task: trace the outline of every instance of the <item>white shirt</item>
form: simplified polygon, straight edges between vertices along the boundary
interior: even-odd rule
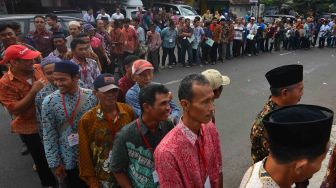
[[[96,19],[97,20],[99,20],[103,17],[107,17],[110,22],[111,20],[111,18],[109,14],[105,13],[104,15],[102,14],[98,14],[98,15]]]
[[[124,19],[124,15],[121,13],[117,14],[119,13],[114,13],[112,16],[112,20],[117,20]]]
[[[85,13],[83,17],[83,20],[86,22],[95,22],[95,17],[94,19],[93,15],[89,15],[88,13]]]

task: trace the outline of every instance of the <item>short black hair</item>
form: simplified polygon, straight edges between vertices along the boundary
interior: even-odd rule
[[[20,29],[21,29],[21,25],[17,22],[10,22],[9,24],[11,25],[13,30],[16,31]]]
[[[51,13],[52,14],[48,14],[44,17],[47,18],[49,18],[57,22],[58,20],[57,14],[56,16],[55,14]]]
[[[89,37],[89,35],[85,33],[81,32],[83,33],[80,33],[74,37],[76,38]]]
[[[4,31],[5,29],[9,28],[13,30],[15,33],[15,31],[13,27],[10,23],[4,22],[0,22],[0,32]]]
[[[270,88],[271,94],[272,96],[279,97],[281,94],[282,90],[287,89],[285,90],[291,91],[293,88],[293,86],[285,86],[287,87],[275,88]]]
[[[287,164],[293,161],[301,159],[308,159],[308,161],[312,161],[326,152],[327,148],[327,143],[323,144],[320,144],[312,147],[306,148],[294,148],[296,149],[291,148],[275,146],[270,145],[270,152],[276,161],[281,164]]]
[[[127,17],[124,21],[124,23],[130,23],[130,19],[128,18]]]
[[[182,21],[184,18],[185,17],[180,17],[178,20],[178,21]]]
[[[131,64],[133,64],[133,62],[140,59],[141,58],[135,55],[129,55],[125,57],[123,61],[123,65],[125,66]]]
[[[178,94],[179,100],[186,99],[184,100],[192,101],[193,97],[193,93],[192,88],[193,84],[204,85],[209,85],[209,81],[201,74],[191,74],[183,78],[181,82],[178,90]]]
[[[35,20],[37,18],[43,18],[41,19],[45,20],[45,17],[41,15],[37,15],[32,19]]]
[[[70,46],[72,51],[74,51],[78,44],[86,44],[88,43],[83,40],[78,38],[74,38],[71,43]]]
[[[150,105],[154,105],[156,98],[156,94],[168,94],[169,92],[169,91],[164,85],[160,84],[151,84],[141,89],[139,95],[139,102],[142,113],[144,109],[143,108],[144,103],[146,103]]]

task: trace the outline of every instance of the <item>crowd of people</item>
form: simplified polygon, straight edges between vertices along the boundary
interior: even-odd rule
[[[192,22],[188,19],[168,17],[165,24],[149,11],[143,16],[140,8],[136,20],[125,19],[118,9],[111,17],[104,10],[98,15],[96,22],[91,9],[83,19],[94,24],[71,21],[68,28],[62,28],[53,14],[34,17],[35,30],[23,37],[17,23],[0,23],[1,63],[6,69],[0,81],[0,101],[12,116],[11,131],[18,134],[27,147],[35,163],[37,172],[43,187],[92,188],[133,187],[223,187],[223,171],[220,135],[216,123],[214,101],[219,98],[226,85],[230,84],[230,78],[214,69],[208,69],[200,73],[185,75],[179,85],[177,97],[178,104],[173,100],[174,96],[165,85],[152,82],[155,72],[166,65],[166,57],[168,56],[168,67],[172,68],[178,63],[186,67],[212,64],[245,54],[249,56],[264,51],[280,50],[281,46],[289,50],[314,46],[314,36],[317,36],[321,49],[327,39],[327,46],[332,47],[335,43],[333,36],[326,35],[330,30],[333,34],[334,21],[321,20],[317,24],[312,18],[298,19],[294,22],[279,20],[267,26],[260,17],[256,22],[254,17],[236,19],[223,15],[218,18],[208,12],[202,18],[197,18]],[[265,76],[270,85],[271,94],[264,108],[257,116],[251,130],[251,151],[253,166],[248,169],[241,183],[242,188],[280,187],[289,188],[294,184],[298,187],[307,187],[313,174],[319,170],[329,148],[329,141],[333,118],[333,111],[320,106],[298,104],[303,94],[303,65],[287,65],[271,69]],[[335,158],[331,158],[328,175],[323,183],[326,188],[336,186]],[[50,26],[50,30],[46,30],[46,23]],[[175,58],[175,47],[178,52]],[[163,54],[160,58],[161,47]],[[185,57],[188,52],[188,61]]]

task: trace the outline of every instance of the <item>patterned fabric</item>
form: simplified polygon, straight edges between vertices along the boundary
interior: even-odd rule
[[[141,110],[139,102],[139,99],[140,87],[137,83],[127,91],[125,99],[126,103],[130,105],[133,109],[137,117],[139,117],[141,114]],[[178,122],[177,121],[180,116],[180,110],[178,106],[172,101],[170,101],[171,112],[171,116],[174,122]]]
[[[124,52],[133,53],[135,52],[138,46],[138,37],[134,28],[129,27],[126,29],[127,28],[123,28],[121,32],[122,32],[123,35],[125,40],[123,41],[124,43]]]
[[[268,102],[265,105],[263,109],[257,116],[252,126],[251,132],[250,135],[251,145],[252,143],[251,151],[251,155],[254,163],[256,163],[262,160],[266,157],[267,157],[269,153],[269,149],[267,139],[267,133],[262,122],[263,117],[269,113],[270,112],[280,107],[271,100],[271,97]]]
[[[97,31],[97,33],[98,33],[103,37],[103,41],[105,45],[106,54],[109,56],[111,56],[111,46],[109,33],[106,31]]]
[[[207,177],[209,176],[211,187],[219,187],[220,175],[222,172],[222,160],[219,136],[216,126],[211,122],[201,125],[201,133],[197,135],[184,125],[182,119],[177,126],[169,133],[166,136],[159,145],[155,151],[154,155],[156,167],[158,173],[160,185],[162,187],[187,188],[203,188]],[[204,159],[201,155],[200,148],[204,148]]]
[[[162,46],[165,48],[174,48],[176,46],[176,42],[178,35],[178,33],[176,29],[172,29],[169,27],[167,27],[162,30],[161,35],[163,41]]]
[[[21,100],[30,92],[32,85],[28,83],[25,79],[19,76],[15,75],[10,70],[0,79],[0,101],[14,117],[13,121],[11,123],[11,132],[19,134],[34,134],[38,132],[36,116],[36,112],[34,103],[31,104],[24,112],[20,113],[15,112],[14,109],[15,105]],[[34,64],[34,74],[32,80],[37,80],[42,79],[46,80],[41,69],[40,65]]]
[[[86,58],[86,64],[84,65],[79,63],[79,61],[74,57],[71,61],[80,65],[80,70],[79,68],[80,74],[80,80],[84,82],[84,88],[94,89],[93,83],[96,78],[100,75],[100,71],[97,63],[95,60],[88,58]]]
[[[129,178],[131,182],[133,187],[142,188],[150,188],[159,187],[158,183],[154,183],[153,176],[152,176],[154,169],[154,161],[152,151],[148,149],[141,135],[142,134],[147,140],[150,145],[154,150],[167,133],[173,128],[173,123],[170,121],[164,121],[160,122],[157,129],[154,134],[144,125],[140,116],[140,131],[137,127],[137,123],[135,121],[124,127],[118,132],[116,137],[114,143],[112,151],[111,166],[111,171],[117,173],[126,173]]]
[[[59,89],[54,85],[50,83],[49,83],[37,93],[35,98],[36,116],[39,127],[39,133],[41,137],[42,135],[42,128],[40,124],[42,121],[41,113],[42,111],[42,105],[44,98],[51,94],[57,90]]]
[[[78,151],[78,146],[70,147],[68,141],[68,136],[73,133],[77,133],[77,126],[79,121],[83,114],[92,108],[97,105],[97,100],[92,91],[88,89],[80,88],[78,93],[77,91],[75,95],[65,94],[64,97],[67,111],[70,117],[73,112],[78,99],[80,92],[80,103],[78,106],[77,112],[74,117],[73,123],[73,127],[69,125],[67,121],[62,102],[62,95],[58,90],[47,96],[44,100],[42,104],[42,120],[43,140],[45,151],[46,157],[50,168],[54,168],[62,164],[63,164],[68,171],[77,167]]]
[[[119,78],[118,84],[120,89],[122,93],[123,98],[125,98],[127,92],[133,85],[134,87],[135,82],[131,79],[129,79],[126,75],[124,76],[120,79]]]
[[[27,43],[34,47],[39,51],[41,52],[43,57],[44,57],[48,56],[51,51],[52,53],[52,32],[51,32],[47,30],[42,31],[44,32],[39,33],[36,31],[32,31],[28,33],[26,37]]]
[[[124,50],[124,44],[125,38],[120,28],[116,28],[111,31],[110,36],[112,41],[111,48],[111,53],[113,54],[122,55]]]
[[[280,187],[272,178],[265,169],[264,167],[266,160],[266,158],[261,161],[258,162],[248,169],[243,178],[241,183],[240,188],[280,188]]]
[[[99,105],[93,108],[89,111],[85,113],[79,122],[78,126],[79,140],[79,163],[80,177],[89,185],[95,182],[99,182],[102,188],[107,188],[118,187],[118,184],[109,168],[111,158],[112,154],[112,148],[116,133],[125,125],[126,125],[134,120],[134,115],[133,111],[131,107],[123,103],[117,103],[117,109],[119,113],[118,118],[111,122],[106,119],[101,109],[101,106]]]
[[[51,94],[57,90],[58,90],[57,86],[54,85],[50,83],[49,83],[41,89],[36,95],[35,99],[36,115],[37,120],[39,128],[39,133],[42,138],[42,129],[41,125],[42,119],[42,105],[44,98]],[[78,83],[79,87],[84,87],[84,84],[80,79]]]
[[[56,49],[47,56],[54,56],[59,58],[63,60],[67,59],[65,58],[68,52],[71,52],[71,49],[69,48],[66,50],[68,51],[62,54],[57,50],[59,49]]]

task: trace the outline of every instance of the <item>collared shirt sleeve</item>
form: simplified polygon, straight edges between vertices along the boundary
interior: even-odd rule
[[[138,117],[141,115],[141,109],[139,104],[138,93],[137,91],[136,93],[136,89],[134,85],[126,94],[126,98],[125,99],[127,104],[128,104],[132,107],[134,112],[137,118]]]
[[[1,102],[11,114],[18,115],[13,112],[13,107],[14,109],[15,103],[17,103],[19,101],[19,97],[17,93],[16,93],[14,89],[9,86],[10,83],[2,83],[1,81],[0,86],[0,100]]]
[[[129,159],[128,154],[125,137],[126,136],[124,133],[123,128],[122,130],[118,132],[115,138],[112,150],[112,155],[110,163],[110,170],[115,173],[121,173],[126,172],[127,169],[129,165]]]
[[[177,162],[172,154],[168,151],[164,151],[156,150],[154,154],[155,164],[161,164],[159,165],[155,165],[155,168],[158,174],[160,187],[164,188],[168,188],[172,187],[177,188],[183,188],[183,182],[181,178],[181,172],[179,171],[179,167]]]
[[[58,142],[58,134],[56,126],[57,124],[54,117],[52,111],[51,98],[49,98],[53,95],[48,95],[44,100],[42,104],[42,118],[43,142],[45,151],[45,155],[50,168],[54,168],[58,167],[61,163],[61,160]]]

